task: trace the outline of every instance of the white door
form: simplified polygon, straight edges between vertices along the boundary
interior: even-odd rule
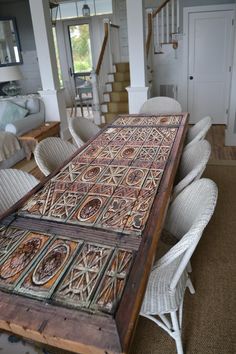
[[[189,13],[189,20],[188,25],[189,31],[188,54],[188,110],[190,113],[190,122],[195,123],[205,116],[210,115],[213,119],[213,124],[226,124],[228,112],[230,83],[231,75],[232,50],[233,46],[233,25],[234,11],[215,11],[213,12],[205,12]]]

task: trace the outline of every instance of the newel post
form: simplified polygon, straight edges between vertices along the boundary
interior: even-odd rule
[[[101,117],[101,113],[99,97],[98,86],[97,76],[94,69],[91,72],[91,78],[93,97],[93,103],[92,108],[94,119],[94,123],[98,125],[100,125],[102,122]]]

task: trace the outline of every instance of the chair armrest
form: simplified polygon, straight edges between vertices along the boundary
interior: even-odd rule
[[[43,114],[40,114],[41,112],[33,114],[32,114],[24,118],[14,122],[15,123],[10,123],[6,125],[5,130],[7,132],[9,132],[14,134],[17,136],[19,136],[36,128],[42,124],[43,124],[44,120],[44,118]]]

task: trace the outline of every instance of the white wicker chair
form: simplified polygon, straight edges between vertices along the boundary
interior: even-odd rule
[[[172,198],[173,199],[187,186],[195,180],[200,179],[206,167],[206,165],[210,157],[211,151],[211,146],[209,142],[205,140],[201,140],[196,142],[186,149],[184,149],[182,156],[177,174],[176,180],[177,184],[175,186],[173,191]]]
[[[44,175],[47,176],[57,168],[74,153],[77,149],[77,147],[70,143],[60,138],[56,137],[52,137],[42,140],[36,147],[34,153],[35,160],[39,168]]]
[[[175,340],[178,354],[183,354],[181,335],[183,300],[186,287],[188,287],[192,295],[195,291],[187,271],[187,265],[201,237],[203,232],[211,217],[214,211],[217,199],[218,192],[216,184],[212,181],[208,179],[201,179],[194,182],[180,193],[173,202],[168,212],[166,223],[169,232],[173,234],[179,241],[161,258],[155,263],[150,275],[140,314],[154,322],[167,332]],[[155,318],[157,314],[159,319]]]
[[[179,102],[172,98],[168,97],[156,97],[149,99],[145,102],[144,103],[140,109],[139,113],[148,114],[161,114],[178,113],[182,112],[182,108]]]
[[[14,169],[1,169],[0,172],[0,214],[2,214],[12,206],[33,188],[40,182],[33,176],[26,172],[20,170]]]
[[[100,130],[98,126],[88,119],[81,117],[77,117],[69,119],[69,128],[70,132],[78,147],[80,147],[87,141],[92,137],[97,134]]]
[[[203,140],[206,136],[206,135],[210,128],[212,124],[212,118],[209,116],[207,116],[201,119],[201,120],[188,130],[188,132],[186,140],[186,147],[190,147],[191,145],[197,141]]]

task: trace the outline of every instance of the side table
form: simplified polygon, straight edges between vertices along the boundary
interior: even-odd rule
[[[37,128],[32,130],[25,134],[17,138],[19,139],[19,140],[22,144],[26,154],[26,160],[30,160],[36,146],[40,141],[48,137],[59,136],[60,130],[60,122],[53,121],[55,122],[47,122]]]

